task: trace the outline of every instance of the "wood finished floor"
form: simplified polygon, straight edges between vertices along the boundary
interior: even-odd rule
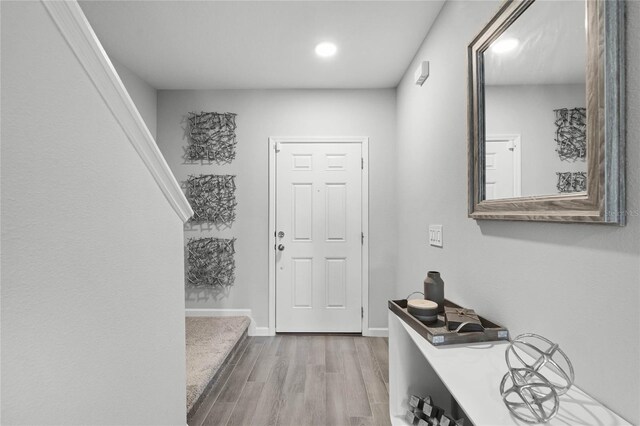
[[[199,408],[189,420],[189,426],[212,425],[282,425],[375,426],[390,425],[388,402],[388,344],[386,338],[372,338],[357,336],[315,336],[283,335],[272,337],[249,337],[237,354],[229,363]]]

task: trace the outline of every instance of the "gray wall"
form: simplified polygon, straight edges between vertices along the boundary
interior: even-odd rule
[[[147,126],[152,136],[156,139],[157,133],[157,91],[144,80],[116,60],[111,57],[109,57],[120,78]]]
[[[640,422],[638,403],[640,396],[640,318],[638,313],[640,271],[640,120],[640,2],[628,2],[628,97],[627,200],[629,219],[626,227],[596,225],[478,221],[467,218],[467,78],[466,47],[499,7],[501,2],[447,2],[398,88],[397,100],[398,112],[398,235],[397,298],[419,289],[427,270],[434,269],[442,272],[447,297],[507,326],[513,335],[525,332],[540,333],[560,343],[575,365],[578,385],[634,424]],[[444,224],[444,249],[427,246],[428,224]],[[430,60],[431,76],[421,88],[413,83],[413,71],[420,60]]]
[[[579,171],[586,171],[586,164],[585,160],[569,161],[561,161],[556,151],[557,144],[554,139],[556,130],[554,109],[566,108],[585,107],[585,94],[584,85],[505,85],[503,86],[489,86],[485,87],[486,111],[486,127],[487,135],[519,134],[521,138],[521,163],[522,196],[558,194],[556,172]]]
[[[191,174],[237,174],[237,218],[231,229],[217,230],[197,227],[185,229],[185,239],[213,235],[238,238],[236,245],[236,282],[228,294],[218,295],[206,290],[186,289],[186,308],[251,308],[258,327],[267,327],[268,320],[268,136],[368,136],[370,155],[370,327],[386,327],[386,301],[393,294],[396,255],[395,234],[395,89],[380,90],[264,90],[198,91],[158,91],[158,144],[178,180],[182,182]],[[237,158],[229,165],[188,165],[183,162],[184,148],[187,144],[184,132],[186,114],[191,111],[237,112]]]
[[[2,424],[64,424],[185,425],[185,357],[182,222],[169,204],[41,2],[2,2],[1,137],[2,208],[1,311]]]

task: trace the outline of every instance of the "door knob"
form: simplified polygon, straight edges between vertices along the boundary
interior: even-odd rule
[[[279,231],[277,235],[279,238],[283,238],[285,235],[283,231]]]
[[[279,244],[277,248],[278,248],[279,251],[283,251],[285,248],[286,247],[282,244]]]

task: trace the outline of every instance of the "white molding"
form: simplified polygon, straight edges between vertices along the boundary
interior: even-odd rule
[[[332,136],[328,137],[318,136],[273,136],[268,139],[273,142],[284,143],[359,143],[368,142],[368,137],[360,136]]]
[[[275,255],[276,209],[275,205],[276,183],[276,155],[277,139],[268,138],[268,149],[268,189],[268,260],[268,326],[271,335],[275,335],[276,329],[275,298],[276,294],[275,289],[276,274],[275,269]]]
[[[185,316],[190,317],[219,317],[242,316],[246,316],[252,318],[252,309],[228,309],[206,308],[185,308]]]
[[[367,330],[363,332],[363,335],[369,337],[388,337],[388,328],[368,328]]]
[[[249,333],[250,336],[273,336],[276,334],[270,332],[270,328],[268,327],[255,327],[253,333],[254,334]]]
[[[493,134],[491,135],[486,135],[485,140],[487,142],[508,142],[512,143],[514,148],[513,163],[513,173],[514,193],[514,197],[521,197],[521,163],[522,143],[520,134]]]
[[[268,272],[269,324],[270,335],[275,335],[276,329],[276,318],[275,311],[276,307],[275,272],[275,259],[276,205],[275,201],[276,185],[276,147],[281,143],[356,143],[362,145],[361,154],[364,161],[362,173],[362,212],[361,223],[364,240],[361,251],[362,261],[362,283],[361,283],[363,315],[361,327],[363,335],[369,335],[369,329],[368,325],[369,317],[369,219],[369,160],[368,137],[341,136],[324,137],[310,136],[298,137],[289,136],[285,137],[268,137],[269,161],[269,170],[268,243],[269,260]]]
[[[251,309],[227,309],[223,308],[219,309],[215,308],[185,308],[185,317],[219,317],[242,316],[247,316],[250,320],[250,324],[248,330],[248,336],[269,336],[276,335],[270,333],[269,327],[257,327]]]
[[[363,312],[362,325],[362,332],[364,336],[370,330],[369,327],[369,158],[368,137],[361,138],[361,154],[363,159],[361,191],[362,202],[361,207],[361,223],[362,231],[364,236],[361,248],[361,259],[362,299]]]
[[[193,211],[179,185],[156,144],[154,139],[119,77],[102,46],[78,4],[75,0],[67,1],[42,0],[43,4],[98,91],[154,179],[167,200],[184,223],[193,215]]]

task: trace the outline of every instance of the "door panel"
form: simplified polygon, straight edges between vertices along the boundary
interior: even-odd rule
[[[313,258],[292,258],[292,269],[293,275],[292,280],[293,298],[293,308],[308,308],[312,307],[312,298],[313,278],[312,274],[313,270]]]
[[[327,184],[325,188],[326,198],[325,212],[326,224],[326,241],[346,241],[346,223],[347,219],[346,210],[346,184]]]
[[[295,241],[312,241],[313,223],[313,184],[307,183],[292,183],[293,213],[293,237]]]
[[[362,149],[359,143],[306,143],[281,143],[276,158],[276,232],[283,232],[285,236],[276,238],[276,243],[282,250],[276,249],[276,330],[280,332],[360,332],[362,328],[361,317],[362,295],[361,223],[362,205],[362,176],[361,163]]]
[[[327,307],[336,308],[346,308],[346,288],[347,290],[346,275],[347,267],[345,258],[340,258],[338,259],[326,259],[326,278],[327,300]]]

